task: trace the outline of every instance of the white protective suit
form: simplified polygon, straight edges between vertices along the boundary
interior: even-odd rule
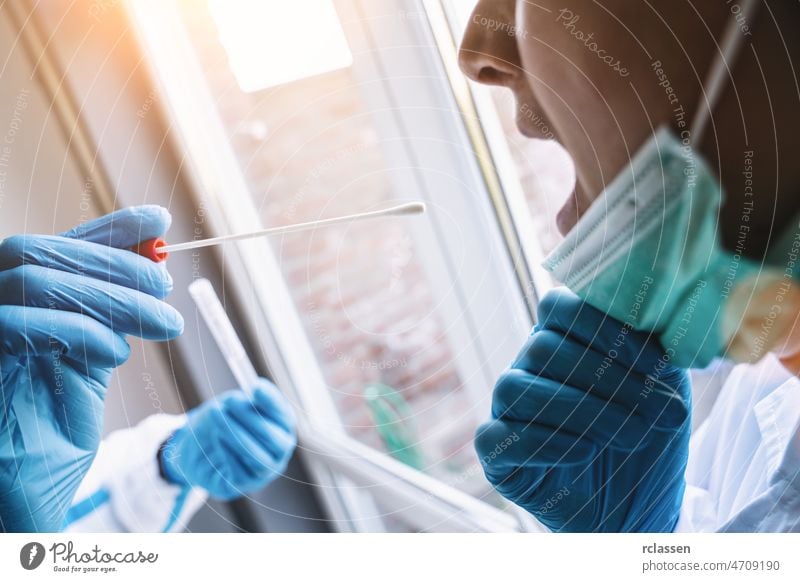
[[[692,437],[686,478],[687,488],[676,532],[800,532],[800,379],[787,371],[773,355],[769,354],[758,365],[738,365],[732,369],[709,415]]]
[[[157,457],[158,449],[172,433],[186,422],[185,415],[154,414],[134,427],[113,432],[101,443],[96,459],[78,490],[72,506],[67,515],[65,532],[155,532],[181,531],[205,502],[207,495],[203,489],[185,488],[170,484],[161,477]]]

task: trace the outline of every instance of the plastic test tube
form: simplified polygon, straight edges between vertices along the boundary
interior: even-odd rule
[[[222,353],[236,381],[243,390],[250,394],[258,381],[258,376],[254,367],[246,352],[211,283],[206,278],[201,278],[190,284],[188,290],[213,337],[216,344]]]

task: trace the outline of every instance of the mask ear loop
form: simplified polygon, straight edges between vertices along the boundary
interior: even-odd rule
[[[719,101],[723,91],[728,83],[732,74],[730,68],[737,59],[745,40],[745,36],[739,29],[738,21],[752,22],[758,8],[760,0],[741,0],[739,13],[731,17],[725,31],[719,47],[719,51],[704,82],[701,102],[695,113],[690,127],[692,132],[692,142],[696,147],[701,143],[712,113]]]

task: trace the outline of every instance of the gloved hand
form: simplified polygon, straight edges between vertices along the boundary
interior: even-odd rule
[[[676,524],[682,502],[690,431],[690,382],[686,372],[671,365],[657,342],[596,310],[563,288],[546,294],[539,307],[539,322],[513,365],[498,379],[493,396],[491,421],[478,428],[475,445],[487,478],[504,497],[525,508],[551,530],[570,532],[671,532]]]
[[[199,487],[207,490],[212,497],[223,500],[229,500],[263,488],[285,470],[296,444],[295,417],[289,404],[272,383],[261,378],[251,397],[239,390],[229,391],[214,400],[208,401],[189,412],[186,425],[175,431],[160,450],[160,463],[164,477],[173,484]]]
[[[0,431],[0,531],[59,531],[76,491],[94,459],[101,437],[105,395],[113,369],[125,362],[130,353],[125,334],[153,340],[169,340],[181,334],[184,322],[178,312],[162,301],[173,285],[164,267],[124,249],[146,239],[164,234],[171,220],[165,209],[153,206],[124,209],[58,236],[13,236],[0,243]]]

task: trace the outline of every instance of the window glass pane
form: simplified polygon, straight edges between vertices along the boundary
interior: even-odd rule
[[[553,129],[537,110],[535,104],[517,104],[509,88],[489,87],[472,83],[473,91],[488,92],[495,107],[514,163],[516,167],[540,248],[546,254],[562,239],[555,226],[555,218],[565,199],[573,193],[575,182],[574,167],[566,151],[554,140]],[[458,43],[471,19],[480,18],[479,14],[472,14],[477,0],[443,0],[453,31],[454,37]],[[518,118],[527,118],[526,125],[535,127],[542,134],[540,139],[533,139],[523,136],[516,128]]]
[[[556,227],[556,215],[567,197],[571,195],[575,182],[574,168],[568,154],[552,137],[539,139],[534,139],[524,136],[517,130],[516,119],[518,115],[528,116],[539,127],[543,134],[549,135],[552,131],[536,111],[528,107],[519,107],[510,91],[502,88],[494,87],[489,89],[510,150],[511,156],[516,167],[532,222],[541,248],[544,253],[548,253],[561,241],[561,236]]]
[[[490,490],[479,467],[471,442],[476,425],[475,405],[463,385],[430,282],[425,275],[422,254],[407,219],[361,223],[270,239],[342,420],[350,435],[471,494],[485,496]],[[179,2],[184,22],[230,141],[265,225],[276,226],[380,208],[398,203],[381,143],[390,138],[376,123],[363,99],[364,78],[358,78],[351,67],[343,67],[263,90],[243,91],[219,38],[217,23],[205,3],[183,0]],[[269,67],[271,55],[263,55],[263,67]],[[222,1],[214,9],[225,10]]]
[[[218,30],[220,41],[227,54],[230,67],[243,91],[255,91],[350,66],[353,58],[331,0],[234,0],[209,0],[210,9]],[[280,59],[270,59],[269,66],[264,66],[264,55],[281,55]],[[314,18],[306,18],[307,14],[313,14]],[[303,33],[298,34],[300,25]]]

